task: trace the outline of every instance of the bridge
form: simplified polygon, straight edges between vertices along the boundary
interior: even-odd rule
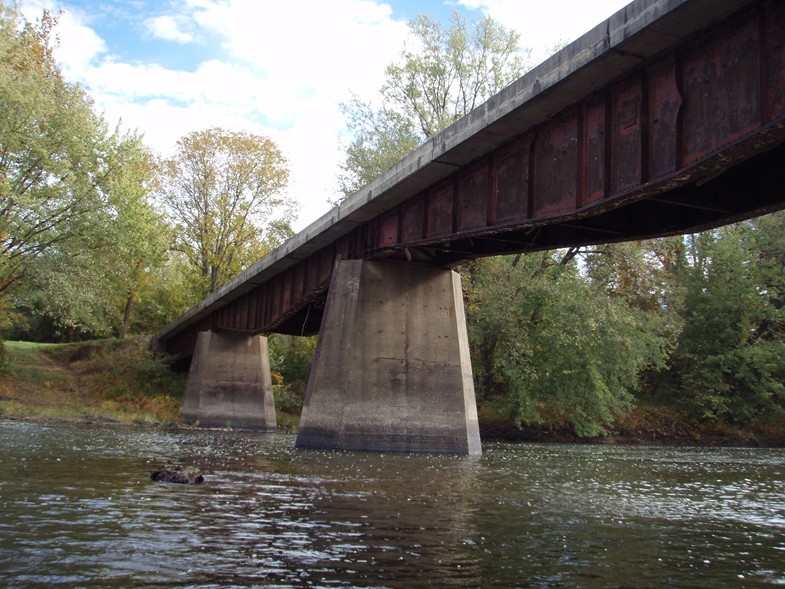
[[[320,333],[297,439],[297,446],[367,450],[437,451],[476,454],[481,451],[460,283],[453,266],[476,257],[639,239],[707,229],[785,207],[785,0],[635,0],[429,141],[157,334],[159,344],[177,357],[193,357],[181,416],[204,425],[227,425],[271,429],[276,425],[264,332],[301,335]]]

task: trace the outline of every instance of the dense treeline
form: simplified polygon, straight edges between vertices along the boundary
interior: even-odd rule
[[[697,235],[602,246],[574,252],[552,252],[478,261],[464,273],[473,363],[479,399],[488,414],[505,417],[520,425],[567,426],[581,436],[600,435],[635,404],[644,403],[675,407],[695,423],[720,422],[739,425],[785,417],[785,289],[785,214],[779,213]]]
[[[3,5],[0,23],[0,329],[4,338],[52,342],[153,333],[290,235],[294,208],[281,194],[289,179],[285,159],[269,138],[212,128],[183,136],[171,158],[163,160],[149,150],[138,135],[109,129],[82,87],[65,82],[52,55],[51,32],[56,20],[47,12],[38,23],[25,22],[13,8]],[[473,366],[481,419],[515,428],[566,429],[580,436],[602,435],[629,412],[643,406],[672,408],[693,422],[741,425],[785,417],[785,214],[778,213],[696,235],[478,260],[462,267]],[[414,42],[389,69],[379,105],[354,100],[343,106],[352,135],[340,180],[347,194],[521,74],[527,62],[516,34],[487,19],[468,24],[455,14],[447,27],[423,16],[410,23]],[[279,412],[299,413],[308,376],[314,339],[272,337],[270,347]]]

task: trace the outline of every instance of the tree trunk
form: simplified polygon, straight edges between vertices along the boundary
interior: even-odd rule
[[[132,309],[134,300],[132,295],[129,292],[126,302],[122,327],[119,335],[121,339],[124,339],[130,327]]]

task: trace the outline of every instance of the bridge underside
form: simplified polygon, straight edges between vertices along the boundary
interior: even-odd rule
[[[736,157],[742,161],[734,167],[720,171],[728,162],[724,157],[691,172],[699,179],[672,188],[668,187],[682,179],[676,177],[669,183],[652,184],[646,191],[609,203],[604,207],[592,207],[540,223],[531,223],[439,239],[415,241],[393,248],[379,248],[371,253],[367,251],[367,259],[385,259],[452,268],[469,260],[481,257],[539,251],[565,247],[585,246],[644,239],[702,231],[785,208],[785,145],[782,141],[783,130],[781,126],[774,129],[763,145],[759,143],[742,146],[733,155],[725,154],[726,158]],[[324,284],[267,331],[293,335],[312,335],[319,332],[328,289]],[[781,141],[772,148],[767,143],[771,140]]]

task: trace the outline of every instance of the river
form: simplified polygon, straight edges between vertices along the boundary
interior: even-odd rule
[[[768,587],[785,584],[785,449],[679,448],[487,443],[482,458],[429,455],[352,453],[296,450],[293,435],[219,431],[177,431],[98,425],[43,424],[0,420],[0,586],[5,587],[616,587]],[[187,486],[151,482],[148,473],[167,464],[193,464],[205,471],[205,484]]]

